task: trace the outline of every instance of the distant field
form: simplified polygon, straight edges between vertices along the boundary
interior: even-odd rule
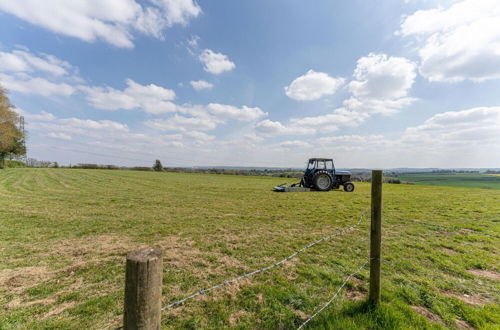
[[[475,173],[457,174],[443,174],[424,173],[420,174],[406,174],[398,176],[399,179],[404,182],[409,182],[421,185],[447,186],[462,187],[492,189],[500,189],[500,175],[482,174]]]
[[[121,324],[123,304],[124,256],[130,251],[147,246],[157,246],[164,250],[164,305],[204,288],[275,262],[314,240],[354,224],[369,207],[370,187],[369,183],[357,183],[355,192],[273,193],[271,187],[285,180],[280,178],[127,171],[59,169],[0,169],[0,329],[113,329]],[[434,329],[474,327],[481,329],[498,329],[500,322],[500,190],[384,184],[382,291],[382,306],[374,311],[365,304],[369,272],[366,268],[348,283],[337,300],[308,325],[307,329]],[[164,329],[294,329],[318,308],[331,298],[345,278],[368,260],[369,217],[365,217],[356,230],[317,245],[282,266],[192,300],[180,307],[164,312],[162,320]]]

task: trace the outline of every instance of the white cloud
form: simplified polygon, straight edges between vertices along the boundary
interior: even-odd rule
[[[493,145],[497,145],[500,140],[500,107],[479,107],[470,109],[458,111],[451,111],[437,114],[428,119],[421,125],[407,128],[403,137],[404,141],[418,144],[425,143],[432,145],[453,144],[462,146],[468,148],[478,144],[484,147]]]
[[[240,108],[230,105],[210,103],[207,107],[207,111],[221,119],[226,120],[248,121],[253,121],[258,119],[267,115],[267,113],[263,112],[260,108],[256,107],[251,107],[243,106]]]
[[[9,75],[0,73],[0,82],[7,90],[30,94],[36,94],[44,96],[59,95],[69,96],[75,92],[75,88],[68,84],[64,83],[55,83],[43,78],[34,78],[23,75]]]
[[[149,120],[144,123],[151,128],[166,131],[179,131],[183,132],[198,131],[207,131],[214,130],[220,124],[224,124],[229,121],[252,122],[266,115],[261,109],[244,106],[239,108],[230,105],[211,103],[207,105],[187,105],[177,106],[177,111],[190,116],[185,116],[176,114],[170,118]]]
[[[384,54],[378,54],[370,53],[368,56],[362,57],[357,61],[357,65],[353,75],[355,79],[349,83],[349,90],[354,97],[361,98],[394,99],[406,96],[414,81],[416,76],[414,63],[402,57],[389,57]]]
[[[173,112],[177,111],[177,106],[171,102],[176,96],[174,91],[154,84],[144,85],[139,84],[131,79],[126,79],[127,87],[123,91],[108,87],[96,87],[80,86],[80,90],[86,94],[86,99],[94,108],[106,110],[116,110],[121,109],[125,110],[140,109],[148,113],[157,114]]]
[[[318,138],[316,141],[318,144],[329,145],[341,145],[346,146],[346,145],[350,146],[357,145],[365,145],[373,143],[378,143],[384,140],[384,135],[368,135],[364,136],[360,135],[342,135],[340,136],[330,136]]]
[[[336,131],[343,127],[352,127],[359,126],[375,114],[391,115],[414,102],[414,98],[409,97],[409,92],[414,82],[416,76],[415,72],[416,68],[414,63],[404,58],[398,57],[390,57],[384,54],[370,54],[359,59],[353,74],[353,79],[348,85],[348,90],[352,96],[343,101],[343,106],[334,110],[330,113],[318,116],[311,116],[299,118],[291,118],[288,125],[272,122],[265,122],[260,126],[255,127],[258,131],[268,134],[272,131],[276,134],[285,132],[290,133],[299,130],[305,134],[313,134],[317,131],[324,133]]]
[[[99,39],[118,47],[130,48],[134,46],[132,32],[135,30],[162,39],[162,30],[175,24],[186,25],[189,19],[196,17],[201,13],[201,8],[192,0],[150,0],[149,4],[154,6],[142,6],[134,0],[123,0],[119,1],[109,0],[92,1],[84,0],[47,0],[43,1],[33,0],[20,1],[16,0],[1,0],[0,9],[19,18],[57,33],[81,39],[88,42],[92,42]]]
[[[49,132],[51,133],[47,134],[47,138],[48,137],[55,139],[64,140],[68,141],[73,139],[72,138],[70,135],[63,133]]]
[[[70,95],[75,92],[75,88],[66,82],[70,80],[74,81],[79,79],[75,74],[78,70],[70,65],[69,63],[51,55],[43,54],[36,55],[31,53],[27,49],[21,50],[16,49],[10,52],[0,52],[0,82],[7,90],[30,94],[36,94],[45,96],[58,95]],[[44,77],[37,77],[34,75],[41,75]]]
[[[72,66],[67,62],[60,59],[52,55],[44,54],[31,54],[27,48],[23,48],[22,50],[16,49],[10,52],[0,52],[0,83],[8,90],[28,94],[34,94],[46,96],[57,95],[63,95],[67,96],[75,93],[75,88],[71,85],[76,81],[82,80],[77,75],[78,69]]]
[[[190,81],[191,86],[196,90],[198,91],[208,89],[212,89],[214,85],[206,81],[202,80],[199,80],[195,81]]]
[[[218,75],[224,72],[233,70],[236,67],[234,63],[228,59],[226,55],[220,53],[216,53],[209,49],[205,49],[198,57],[201,62],[204,63],[204,70],[207,72]]]
[[[116,134],[129,134],[129,129],[127,125],[115,121],[107,120],[100,120],[82,119],[73,117],[65,118],[59,118],[51,113],[43,111],[38,114],[29,113],[25,111],[20,111],[26,117],[26,125],[29,131],[42,131],[49,132],[45,135],[55,139],[72,140],[74,135],[89,137],[109,137]]]
[[[369,116],[368,114],[364,113],[359,113],[354,111],[350,111],[344,108],[338,108],[333,113],[324,115],[311,117],[293,118],[290,119],[290,123],[298,127],[320,128],[320,131],[326,133],[335,131],[343,127],[352,127],[357,126],[364,122]]]
[[[196,17],[202,12],[200,8],[195,1],[191,0],[151,0],[152,4],[153,3],[162,9],[169,26],[176,24],[186,25],[192,17]]]
[[[280,143],[279,145],[284,148],[292,149],[299,148],[311,147],[311,144],[307,142],[298,140],[293,140],[291,141],[285,141]]]
[[[327,74],[322,72],[316,72],[310,69],[307,73],[297,78],[288,86],[284,87],[286,95],[290,98],[300,101],[308,101],[320,99],[322,97],[328,95],[333,95],[338,88],[344,84],[344,79],[331,77]]]
[[[215,118],[211,117],[189,117],[174,115],[175,116],[165,119],[157,119],[146,121],[145,124],[150,127],[156,129],[164,131],[207,131],[215,129],[221,121]]]
[[[18,112],[22,115],[24,116],[27,121],[33,120],[34,121],[53,121],[57,119],[58,118],[51,113],[44,111],[40,112],[42,113],[36,114],[28,113],[18,108],[17,107]]]
[[[397,34],[404,36],[415,36],[421,39],[423,37],[424,43],[419,52],[421,61],[419,70],[422,75],[430,81],[451,82],[459,82],[467,79],[478,81],[500,78],[500,7],[497,0],[464,0],[445,8],[439,8],[427,10],[420,10],[405,18]]]
[[[313,128],[304,127],[299,125],[295,125],[295,123],[291,123],[290,125],[286,126],[281,123],[277,121],[273,121],[266,119],[259,122],[255,125],[255,130],[259,133],[265,136],[284,135],[296,135],[309,134],[313,134],[317,131]]]

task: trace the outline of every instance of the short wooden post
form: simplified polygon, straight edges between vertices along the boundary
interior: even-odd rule
[[[161,315],[162,279],[163,272],[162,259],[162,251],[159,249],[148,248],[128,253],[126,260],[125,295],[124,314],[124,324],[123,328],[126,330],[134,330],[138,329],[145,330],[160,330]]]
[[[372,304],[377,305],[380,303],[380,281],[381,235],[382,211],[382,180],[383,172],[380,170],[372,170],[371,197],[371,221],[370,244],[370,277],[369,300]]]

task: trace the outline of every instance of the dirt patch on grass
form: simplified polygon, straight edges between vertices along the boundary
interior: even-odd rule
[[[458,252],[456,250],[449,248],[441,248],[442,251],[448,254],[452,255],[456,255]]]
[[[104,234],[106,235],[91,236],[83,238],[73,239],[61,241],[55,244],[51,250],[58,255],[63,255],[81,260],[86,258],[86,256],[90,257],[94,256],[111,255],[125,255],[129,252],[139,248],[146,247],[134,242],[126,236],[114,235]]]
[[[362,288],[363,281],[360,279],[354,276],[352,276],[349,280],[355,284],[352,287],[348,289],[346,293],[346,297],[350,300],[355,301],[361,301],[366,299],[366,290],[363,286]]]
[[[500,281],[500,273],[494,271],[486,270],[474,269],[476,270],[468,270],[466,271],[474,275],[484,277],[495,280]]]
[[[474,327],[468,323],[462,320],[455,319],[454,322],[455,326],[460,330],[475,329],[475,327]]]
[[[442,293],[447,296],[454,297],[468,304],[473,305],[483,305],[487,303],[479,294],[470,295],[466,294],[461,294],[448,291],[443,291]]]
[[[349,300],[354,301],[361,301],[366,300],[366,294],[362,292],[355,290],[349,290],[346,292],[346,296]]]
[[[429,321],[441,324],[444,324],[441,318],[437,315],[433,313],[426,308],[421,306],[411,306],[412,309],[416,312],[422,315],[428,319]]]
[[[55,301],[54,299],[50,298],[31,301],[27,301],[27,302],[20,298],[17,298],[4,305],[4,310],[9,310],[14,308],[27,307],[40,304],[44,305],[48,305],[54,303]]]
[[[44,267],[19,267],[21,268],[0,270],[0,289],[6,289],[14,293],[21,292],[28,288],[35,286],[35,285],[53,277],[55,273]]]
[[[68,302],[59,305],[53,309],[46,313],[42,316],[42,319],[44,319],[55,316],[60,314],[64,311],[77,305],[77,303],[75,302]]]
[[[303,311],[301,310],[294,309],[292,308],[293,313],[299,317],[300,318],[298,319],[305,320],[309,318],[309,315]]]
[[[231,326],[233,326],[237,325],[241,317],[245,316],[250,314],[250,313],[244,310],[240,310],[230,315],[228,321]]]

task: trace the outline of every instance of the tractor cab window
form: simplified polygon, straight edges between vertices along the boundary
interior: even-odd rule
[[[321,160],[317,162],[317,169],[321,169],[322,170],[326,169],[325,161]]]
[[[326,169],[329,170],[333,170],[333,161],[331,160],[327,161],[326,162]]]
[[[313,169],[315,166],[315,160],[311,160],[308,162],[307,169]]]

